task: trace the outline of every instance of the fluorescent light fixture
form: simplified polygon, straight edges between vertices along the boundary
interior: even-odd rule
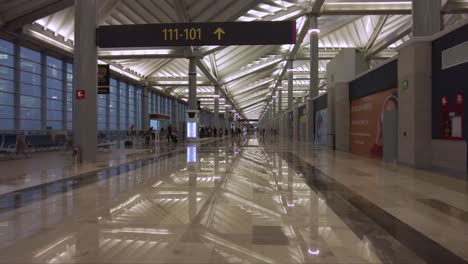
[[[139,50],[100,50],[99,53],[100,56],[120,56],[149,55],[167,55],[173,53],[173,50],[169,49],[143,49]]]
[[[318,34],[320,33],[320,29],[316,28],[312,28],[314,29],[309,29],[308,33],[309,31],[309,34],[315,33]]]
[[[143,234],[162,235],[166,235],[170,234],[170,231],[166,229],[143,228],[120,228],[122,229],[117,229],[105,230],[102,232],[107,233],[130,233]]]
[[[167,85],[189,85],[189,82],[184,80],[176,80],[172,81],[156,81],[157,84],[162,86]],[[196,83],[199,85],[203,85],[205,83],[202,81],[197,81]],[[198,90],[196,91],[201,91],[199,90]]]
[[[308,249],[308,253],[311,255],[319,255],[320,254],[320,250],[318,249]]]
[[[283,86],[280,85],[276,88],[280,90],[283,89]]]
[[[43,34],[30,29],[28,31],[35,37],[44,41],[48,43],[53,45],[71,52],[74,50],[73,47],[71,47],[54,39]]]
[[[215,94],[214,93],[213,98],[220,98],[220,95],[219,94]]]
[[[141,78],[135,75],[131,74],[116,67],[112,65],[110,65],[110,69],[117,72],[130,78],[135,80],[140,81],[141,79]]]
[[[240,72],[234,75],[228,77],[223,80],[224,83],[228,83],[232,81],[240,78],[267,67],[271,66],[283,60],[282,58],[278,58],[280,59],[275,59],[269,62],[261,64],[257,64],[257,65],[252,67],[247,70]]]
[[[384,6],[391,5],[405,5],[403,4],[410,5],[412,1],[389,2],[391,1],[379,2],[374,1],[370,2],[366,2],[360,1],[362,2],[336,2],[326,3],[325,5],[366,5],[386,5]]]
[[[299,10],[292,12],[280,17],[274,19],[271,21],[279,21],[286,20],[299,14],[303,11],[302,10]]]

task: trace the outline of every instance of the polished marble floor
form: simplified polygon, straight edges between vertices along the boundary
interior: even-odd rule
[[[101,157],[98,163],[72,170],[70,164],[51,163],[43,169],[28,165],[16,174],[11,167],[0,185],[0,263],[247,263],[468,263],[468,181],[438,172],[425,171],[382,162],[342,152],[335,152],[298,143],[287,143],[246,137],[241,139],[225,139],[194,145],[180,144],[158,152],[146,150],[129,153],[116,153]],[[30,179],[25,186],[24,178]]]

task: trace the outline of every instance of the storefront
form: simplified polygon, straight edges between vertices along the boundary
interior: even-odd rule
[[[375,158],[382,159],[385,155],[387,160],[396,160],[397,156],[398,132],[398,95],[397,84],[398,80],[397,71],[397,61],[394,60],[352,81],[349,88],[350,106],[350,149],[352,153],[368,156]]]
[[[314,101],[314,140],[316,145],[323,146],[328,146],[328,119],[327,98],[327,94],[317,97]]]

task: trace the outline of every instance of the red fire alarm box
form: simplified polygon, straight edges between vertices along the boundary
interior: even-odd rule
[[[79,100],[85,99],[85,90],[76,90],[76,99]]]
[[[440,126],[441,138],[444,139],[460,140],[463,139],[463,113],[464,95],[461,93],[457,93],[452,104],[449,97],[445,96],[441,97],[441,102],[440,100],[441,108],[441,121]]]

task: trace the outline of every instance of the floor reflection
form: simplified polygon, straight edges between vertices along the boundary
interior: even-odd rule
[[[95,174],[82,175],[77,180],[60,182],[5,196],[0,196],[1,205],[0,224],[0,262],[7,263],[238,263],[421,263],[422,259],[354,204],[349,193],[344,191],[325,175],[288,152],[266,151],[255,138],[231,139],[228,143],[213,142],[207,145],[189,145],[184,149],[159,158],[147,158],[120,166],[104,169]]]

